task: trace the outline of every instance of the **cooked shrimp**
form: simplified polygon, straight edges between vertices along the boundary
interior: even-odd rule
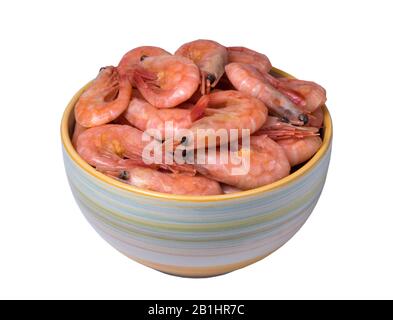
[[[314,82],[295,79],[283,78],[275,78],[269,74],[265,74],[264,77],[278,90],[284,94],[293,102],[300,107],[304,112],[308,113],[312,113],[318,108],[322,106],[327,100],[326,95],[326,90],[322,87]]]
[[[254,133],[254,135],[266,135],[276,141],[278,140],[292,138],[302,138],[312,136],[319,136],[319,128],[315,127],[310,127],[302,126],[302,127],[291,125],[293,124],[288,123],[277,117],[269,116],[267,120],[264,124],[261,129]]]
[[[141,61],[147,57],[166,55],[170,55],[170,53],[163,49],[158,47],[152,46],[142,46],[133,49],[126,53],[122,58],[118,66],[119,74],[128,74],[134,71],[136,65],[138,65]]]
[[[199,68],[201,72],[201,94],[210,93],[210,88],[214,88],[225,71],[225,66],[228,60],[228,53],[225,47],[214,41],[208,40],[196,40],[183,45],[174,53],[177,55],[186,57],[192,60]]]
[[[97,77],[84,93],[80,97],[75,107],[75,117],[77,122],[84,127],[92,127],[102,125],[110,122],[118,117],[126,110],[132,95],[132,86],[127,76],[119,76],[117,69],[114,67],[108,67],[101,69]]]
[[[139,64],[145,71],[156,76],[155,80],[149,79],[145,79],[139,72],[134,74],[134,80],[138,89],[144,98],[151,104],[157,108],[171,108],[176,106],[189,99],[197,89],[199,84],[199,69],[192,61],[184,57],[167,55],[161,55],[163,56],[149,57],[146,58]]]
[[[196,119],[202,114],[203,110],[197,110],[192,104],[183,104],[171,109],[158,109],[145,100],[138,91],[134,91],[133,97],[126,111],[123,115],[128,121],[130,123],[137,128],[143,131],[147,131],[157,139],[159,140],[163,140],[167,137],[173,137],[180,130],[189,128]]]
[[[230,63],[225,68],[227,76],[234,86],[240,91],[262,100],[271,111],[287,119],[294,124],[303,125],[308,122],[308,116],[285,95],[271,85],[267,79],[256,69],[250,65],[239,63]]]
[[[144,167],[134,166],[125,171],[120,173],[120,175],[123,181],[131,185],[141,188],[159,192],[182,195],[215,195],[223,193],[220,185],[218,182],[202,176],[192,176],[179,173],[171,173],[163,172],[153,169]]]
[[[258,52],[252,50],[244,47],[227,47],[228,55],[228,63],[236,62],[237,63],[242,63],[251,65],[257,69],[260,73],[266,73],[270,71],[272,67],[271,63],[267,56]]]
[[[317,152],[321,145],[323,140],[318,136],[305,137],[307,138],[297,139],[295,138],[280,140],[276,142],[283,148],[291,166],[296,166],[294,165],[300,164],[308,160]]]
[[[158,141],[153,139],[146,141],[143,138],[143,133],[139,130],[130,126],[124,125],[109,124],[88,129],[80,135],[77,141],[77,151],[83,159],[98,170],[103,171],[115,171],[128,170],[136,165],[141,166],[148,166],[146,159],[143,156],[145,148],[149,145],[152,151],[156,148],[162,150],[162,144]],[[195,170],[189,166],[171,165],[166,165],[160,162],[149,164],[149,166],[158,167],[175,171],[178,170],[188,172],[192,172]]]
[[[236,156],[244,154],[249,156],[249,170],[241,174],[234,174],[236,168],[239,168],[239,164],[228,161],[222,162],[219,151],[212,153],[207,152],[207,159],[206,164],[195,164],[195,167],[198,172],[212,179],[235,187],[244,190],[250,189],[269,184],[274,182],[288,175],[290,171],[290,166],[286,155],[282,147],[265,135],[263,136],[252,136],[250,142],[250,148],[245,148],[241,147],[238,151],[231,151],[230,153],[236,153]],[[229,159],[233,158],[230,154]]]
[[[200,119],[194,122],[190,128],[191,137],[178,135],[174,139],[175,145],[181,143],[185,149],[191,149],[198,148],[205,145],[210,146],[215,143],[222,144],[228,143],[231,139],[239,139],[242,129],[249,129],[251,134],[261,128],[267,118],[267,109],[263,102],[259,100],[238,91],[227,90],[229,91],[219,91],[203,96],[196,105],[197,110],[204,110],[204,116]],[[238,132],[239,136],[231,136],[230,130],[234,130]],[[228,133],[225,135],[216,136],[219,131]],[[205,130],[206,135],[201,134],[201,130]],[[221,139],[219,140],[211,139],[211,136]],[[169,141],[165,143],[170,143],[173,141]]]

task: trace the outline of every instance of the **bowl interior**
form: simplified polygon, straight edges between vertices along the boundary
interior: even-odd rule
[[[185,201],[198,202],[219,201],[252,196],[276,189],[292,182],[305,174],[315,166],[327,152],[331,143],[332,137],[332,121],[327,107],[323,105],[324,117],[324,127],[322,131],[322,137],[323,141],[321,146],[317,153],[309,160],[299,168],[286,177],[268,185],[245,191],[229,194],[206,196],[196,196],[176,195],[156,192],[138,188],[121,182],[111,178],[97,171],[81,158],[74,148],[71,142],[71,137],[75,124],[74,107],[80,96],[83,92],[90,84],[90,82],[76,93],[69,103],[64,112],[61,124],[61,136],[63,147],[68,156],[79,166],[89,174],[95,177],[106,184],[131,192],[140,194],[146,196],[168,200]],[[272,69],[273,74],[284,77],[293,78],[294,77],[276,68]]]

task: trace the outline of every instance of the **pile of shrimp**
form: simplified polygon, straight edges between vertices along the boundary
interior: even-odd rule
[[[244,47],[226,47],[212,40],[197,40],[182,45],[173,55],[160,47],[146,46],[135,48],[124,55],[117,67],[111,66],[101,68],[96,78],[82,94],[74,107],[76,123],[71,141],[81,157],[98,171],[127,184],[152,191],[182,195],[213,195],[243,191],[266,185],[283,178],[296,170],[316,153],[322,144],[320,134],[323,127],[323,106],[326,100],[326,91],[319,85],[313,82],[280,77],[272,71],[272,66],[266,55]],[[212,129],[227,132],[234,130],[248,130],[251,136],[247,147],[244,139],[239,134],[220,139],[196,135],[199,129]],[[179,161],[173,149],[168,151],[169,144],[182,147],[180,158],[186,158],[200,147],[199,142],[205,142],[203,152],[210,161],[198,162]],[[231,155],[247,154],[249,161],[249,170],[240,173],[233,170],[236,165],[221,158],[223,149]],[[150,160],[153,150],[165,156],[160,159]],[[226,146],[235,141],[239,147],[235,150]],[[181,132],[186,128],[192,136],[184,136]]]

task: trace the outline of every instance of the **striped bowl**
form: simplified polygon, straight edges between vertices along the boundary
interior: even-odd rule
[[[132,259],[157,270],[178,276],[193,277],[206,277],[224,274],[251,264],[265,257],[283,245],[299,230],[313,210],[323,188],[329,165],[332,141],[332,123],[328,110],[324,106],[324,122],[323,143],[319,151],[304,165],[294,173],[272,184],[239,193],[213,196],[184,196],[159,193],[137,188],[112,179],[98,172],[84,161],[77,153],[71,143],[70,135],[75,123],[73,110],[76,102],[88,84],[74,96],[65,110],[61,125],[61,135],[65,168],[73,194],[83,214],[98,233],[115,248]],[[276,73],[286,77],[291,76],[275,68]]]

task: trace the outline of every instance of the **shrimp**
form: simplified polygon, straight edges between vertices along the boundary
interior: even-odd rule
[[[283,122],[278,118],[269,116],[268,119],[262,128],[253,135],[266,135],[277,142],[284,150],[291,166],[293,166],[304,162],[313,156],[322,144],[322,140],[319,136],[319,128],[315,127],[297,127],[287,123]]]
[[[225,71],[225,66],[228,60],[228,53],[225,47],[215,41],[207,40],[196,40],[182,45],[175,53],[175,55],[187,57],[196,63],[201,72],[201,91],[202,95],[210,92],[210,88],[214,88],[224,73]]]
[[[122,58],[118,66],[119,74],[129,74],[134,71],[136,65],[137,65],[143,60],[147,57],[166,55],[170,55],[170,53],[163,49],[158,47],[152,46],[142,46],[133,49],[126,53]]]
[[[247,64],[251,65],[257,69],[260,73],[266,73],[270,71],[272,67],[272,65],[270,61],[266,55],[260,53],[244,47],[227,47],[228,55],[228,63],[234,62]]]
[[[156,76],[155,80],[149,79],[145,79],[139,72],[135,73],[133,78],[136,86],[144,98],[151,104],[157,108],[171,108],[176,106],[189,99],[197,89],[199,85],[199,69],[192,61],[184,57],[167,55],[148,57],[141,61],[140,66],[149,73]]]
[[[158,167],[174,171],[178,170],[190,173],[194,173],[194,169],[189,166],[183,166],[174,164],[173,166],[163,164],[162,162],[150,164],[148,165],[146,160],[143,156],[144,149],[149,145],[151,150],[154,150],[154,147],[161,148],[162,144],[158,141],[153,139],[146,141],[143,137],[143,133],[139,130],[130,126],[124,125],[109,124],[88,129],[80,135],[77,141],[77,151],[82,158],[91,165],[100,171],[115,171],[128,170],[136,165],[141,166],[147,166]]]
[[[204,110],[204,114],[202,118],[194,122],[189,129],[189,136],[184,136],[178,135],[174,137],[174,141],[168,140],[166,144],[174,142],[174,145],[181,143],[186,150],[195,149],[201,146],[211,146],[217,143],[217,139],[211,139],[212,135],[217,138],[216,133],[225,132],[225,136],[220,134],[219,144],[224,144],[230,142],[230,139],[237,139],[240,137],[229,134],[231,130],[236,130],[240,135],[241,129],[249,129],[251,134],[261,128],[267,118],[268,111],[263,102],[259,100],[238,91],[229,90],[215,92],[201,97],[201,98],[195,106],[196,110]],[[205,135],[200,132],[205,129]]]
[[[87,90],[83,92],[75,107],[75,117],[77,122],[84,127],[92,127],[102,125],[110,122],[118,117],[126,110],[132,95],[132,86],[127,76],[120,76],[116,68],[114,67],[106,67],[101,70],[96,78]]]
[[[277,141],[277,142],[283,149],[288,159],[291,166],[294,166],[302,163],[310,159],[319,149],[322,143],[321,137],[317,136],[312,136],[310,137],[306,137],[301,139],[293,138],[281,140]]]
[[[173,137],[179,130],[189,128],[192,124],[202,113],[204,109],[197,108],[193,105],[184,103],[177,108],[165,109],[157,109],[143,98],[138,91],[135,91],[132,99],[126,111],[123,115],[128,122],[137,128],[143,131],[148,130],[148,133],[153,135],[157,140],[164,140],[164,137]]]
[[[238,151],[230,151],[229,159],[233,158],[231,153],[236,153],[236,155],[240,155],[244,154],[249,156],[249,170],[237,175],[234,170],[240,166],[229,161],[221,161],[219,150],[212,153],[207,151],[207,161],[203,164],[195,163],[196,170],[207,177],[235,187],[244,190],[255,188],[272,183],[286,176],[290,173],[290,165],[284,151],[281,146],[265,135],[260,136],[252,136],[250,142],[250,148],[241,147]]]
[[[254,133],[254,135],[267,135],[275,141],[283,139],[292,138],[302,138],[312,136],[319,136],[319,128],[315,127],[308,127],[302,126],[304,127],[295,126],[282,120],[282,119],[273,116],[269,116],[267,120],[264,124],[261,129]]]
[[[159,192],[182,195],[217,195],[223,193],[220,185],[218,182],[202,176],[194,176],[178,173],[171,173],[163,172],[150,168],[137,166],[133,166],[126,171],[121,172],[119,176],[126,183],[137,187],[154,191]]]
[[[238,90],[245,93],[262,100],[271,111],[287,119],[294,124],[303,125],[308,123],[308,116],[295,104],[285,95],[270,84],[268,80],[256,69],[253,66],[240,63],[231,63],[225,66],[226,73],[229,79],[236,88]]]
[[[281,78],[276,78],[268,74],[264,74],[265,79],[278,90],[288,97],[289,99],[301,108],[304,112],[311,113],[322,106],[327,101],[326,94],[326,90],[322,87],[314,82],[295,79]]]

